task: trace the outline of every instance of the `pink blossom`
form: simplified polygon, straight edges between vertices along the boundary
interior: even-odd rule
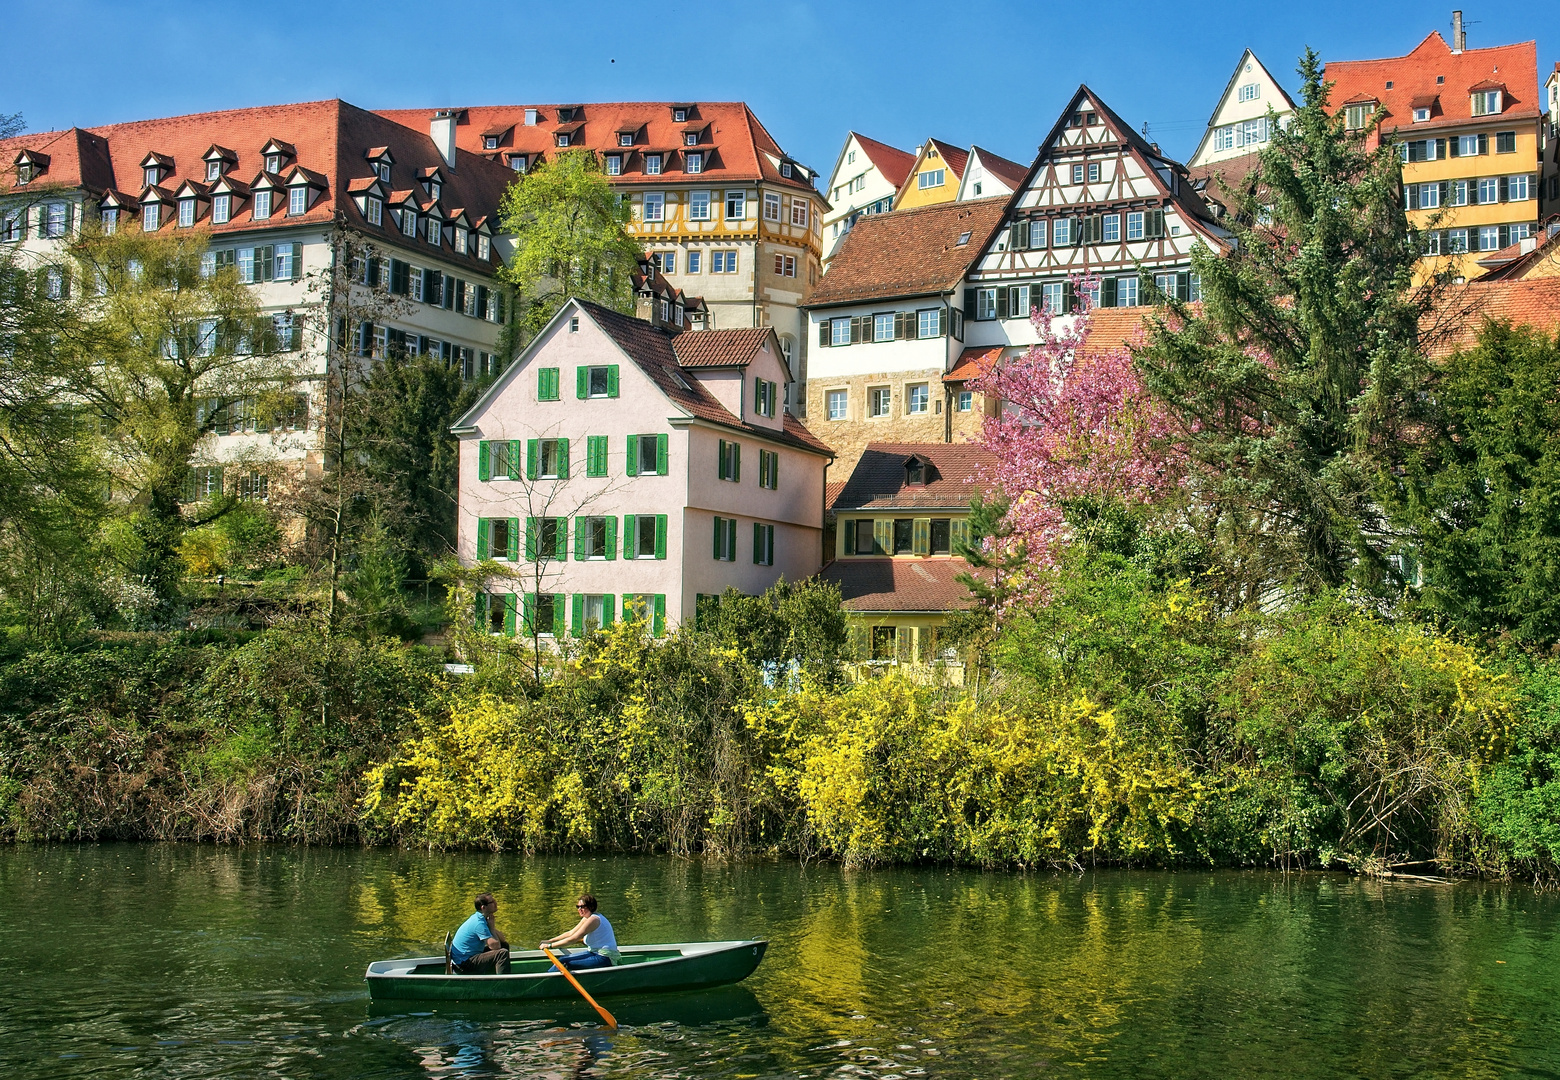
[[[1184,481],[1186,460],[1168,411],[1143,386],[1128,351],[1122,347],[1092,350],[1087,347],[1094,317],[1089,302],[1092,280],[1077,281],[1080,315],[1061,318],[1042,308],[1031,317],[1040,340],[1022,355],[999,361],[989,373],[972,383],[975,390],[1003,402],[998,415],[987,418],[979,441],[997,460],[988,477],[1011,500],[1007,520],[1014,534],[1009,542],[1024,544],[1032,571],[1054,566],[1068,537],[1062,507],[1073,498],[1093,496],[1142,505],[1152,503]]]

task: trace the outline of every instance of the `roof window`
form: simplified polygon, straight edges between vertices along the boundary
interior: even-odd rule
[[[537,109],[533,108],[526,108],[524,111],[524,124],[527,126],[535,126],[538,122],[539,115]]]
[[[972,235],[971,231],[965,231],[960,234],[956,243],[956,246],[963,246],[967,245]]]

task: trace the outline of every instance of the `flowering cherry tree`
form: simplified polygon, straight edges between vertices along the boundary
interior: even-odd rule
[[[1023,544],[1030,572],[1054,565],[1069,534],[1063,512],[1070,500],[1092,497],[1139,505],[1150,504],[1183,483],[1186,459],[1170,414],[1142,384],[1126,347],[1090,348],[1093,316],[1089,299],[1091,281],[1078,281],[1079,314],[1059,317],[1042,307],[1031,316],[1040,340],[1024,354],[1000,361],[972,387],[1002,403],[998,415],[987,418],[979,441],[997,459],[989,477],[1009,500],[1007,545]]]

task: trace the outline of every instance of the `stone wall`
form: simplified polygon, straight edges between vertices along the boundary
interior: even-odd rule
[[[837,455],[828,472],[831,483],[846,480],[869,442],[937,443],[971,441],[979,432],[988,407],[983,397],[975,393],[969,411],[958,411],[959,385],[944,385],[942,368],[811,379],[806,384],[806,424],[810,431],[834,450]],[[887,416],[869,416],[869,390],[886,387],[890,393],[890,408]],[[846,390],[847,404],[845,419],[829,420],[828,393]],[[924,384],[928,390],[929,402],[925,413],[908,413],[911,387]]]

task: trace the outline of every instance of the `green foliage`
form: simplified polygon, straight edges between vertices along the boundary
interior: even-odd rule
[[[274,516],[265,504],[257,502],[238,502],[229,511],[203,526],[187,532],[181,542],[181,556],[190,573],[201,577],[245,572],[260,574],[280,560],[282,535]]]
[[[1486,323],[1476,346],[1447,360],[1434,388],[1439,420],[1416,445],[1405,469],[1383,475],[1383,501],[1392,507],[1396,521],[1411,540],[1404,553],[1421,566],[1423,583],[1417,600],[1423,610],[1468,634],[1507,634],[1523,645],[1546,647],[1560,641],[1560,404],[1554,389],[1560,382],[1560,341],[1523,327]]]
[[[1475,806],[1477,821],[1499,855],[1529,874],[1553,879],[1560,871],[1560,663],[1552,660],[1534,665],[1523,664],[1520,670],[1520,702],[1509,731],[1510,753],[1483,772]]]
[[[356,540],[352,567],[346,578],[344,589],[351,606],[350,623],[359,633],[370,638],[387,636],[410,637],[417,631],[409,612],[404,588],[408,567],[408,561],[399,541],[376,517],[365,528]]]
[[[1390,545],[1371,483],[1378,467],[1390,462],[1422,420],[1426,366],[1418,347],[1418,317],[1431,301],[1428,292],[1409,289],[1418,252],[1403,212],[1397,149],[1389,140],[1368,151],[1364,133],[1345,131],[1342,115],[1330,116],[1319,61],[1309,50],[1301,64],[1302,103],[1288,123],[1280,127],[1270,112],[1273,137],[1261,152],[1259,173],[1245,189],[1228,192],[1235,247],[1222,255],[1201,247],[1193,252],[1193,271],[1201,277],[1202,310],[1175,301],[1168,316],[1155,318],[1150,341],[1133,353],[1148,386],[1176,416],[1195,466],[1196,520],[1221,564],[1223,600],[1229,607],[1269,599],[1280,589],[1305,597],[1352,582],[1366,590],[1378,590],[1391,569],[1384,556]]]
[[[841,597],[837,586],[811,579],[795,583],[779,582],[761,595],[748,597],[731,588],[714,603],[707,602],[699,614],[699,632],[728,647],[740,650],[753,662],[772,671],[794,664],[810,676],[830,683],[836,679],[847,650],[848,635]]]
[[[499,275],[516,289],[519,330],[526,340],[535,335],[570,297],[588,300],[624,313],[633,312],[632,280],[642,249],[629,232],[630,208],[626,197],[613,192],[593,151],[565,151],[515,179],[501,201],[500,216],[504,233],[517,237],[515,251]]]

